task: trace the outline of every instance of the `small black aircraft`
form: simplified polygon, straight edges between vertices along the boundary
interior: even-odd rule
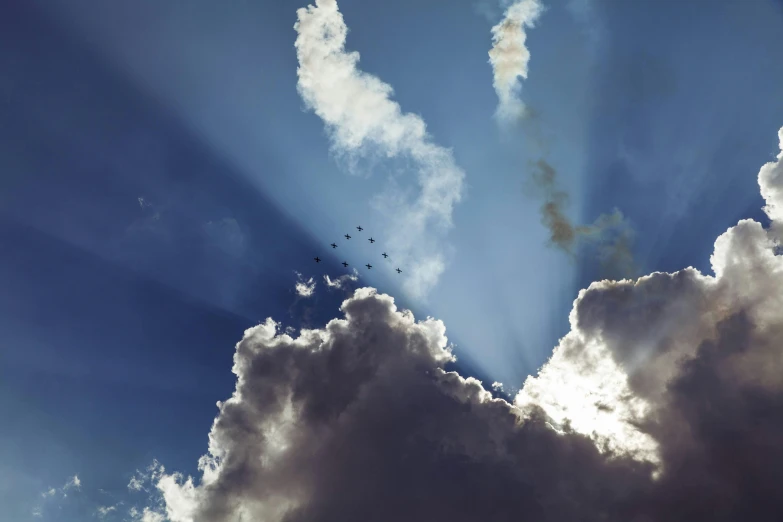
[[[398,274],[402,272],[398,267],[396,270],[396,271]]]
[[[370,241],[372,243],[376,242],[375,241],[372,237],[367,240]]]
[[[358,231],[362,231],[364,229],[360,226],[358,226],[356,227]]]
[[[343,263],[342,261],[342,265],[345,267],[349,266],[348,265],[348,263],[344,261]]]
[[[351,236],[347,234],[344,237],[348,240],[352,239],[351,238]]]
[[[316,262],[317,263],[318,263],[322,260],[320,258],[316,256],[314,259]]]
[[[384,258],[387,258],[388,256],[389,255],[384,252],[383,254],[382,254]]]
[[[372,268],[372,265],[368,263],[366,266],[369,270],[370,269]]]
[[[337,248],[337,245],[334,243],[331,244],[332,248]]]

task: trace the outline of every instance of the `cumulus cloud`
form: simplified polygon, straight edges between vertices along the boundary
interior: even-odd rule
[[[764,208],[765,212],[773,222],[772,228],[779,237],[781,237],[781,224],[783,224],[783,128],[778,133],[780,152],[776,157],[777,161],[768,163],[763,166],[759,174],[759,182],[761,194],[767,204]]]
[[[405,291],[414,298],[423,298],[437,282],[446,265],[446,246],[443,242],[443,235],[452,225],[453,208],[461,200],[465,173],[456,165],[451,151],[433,143],[420,116],[403,112],[399,104],[391,99],[393,87],[358,68],[359,54],[345,50],[346,37],[348,30],[335,0],[317,0],[314,4],[297,11],[298,20],[294,27],[297,32],[296,47],[298,62],[298,90],[307,107],[315,112],[324,122],[330,133],[333,147],[338,154],[355,157],[375,153],[390,158],[401,158],[411,162],[416,171],[419,190],[412,199],[406,191],[393,191],[377,199],[378,208],[395,218],[394,224],[388,223],[388,248],[407,268],[404,283]]]
[[[531,179],[540,191],[542,199],[541,212],[542,223],[548,229],[551,244],[573,257],[576,255],[576,248],[582,244],[591,247],[610,276],[629,277],[635,274],[636,268],[633,259],[632,248],[634,240],[634,230],[620,210],[614,209],[610,214],[601,214],[591,225],[575,225],[567,215],[566,210],[569,200],[568,193],[559,186],[556,169],[544,159],[540,159],[533,164]]]
[[[493,45],[489,53],[490,63],[493,70],[493,85],[499,99],[499,103],[496,112],[496,117],[506,123],[526,116],[526,107],[520,96],[523,80],[527,78],[530,53],[526,45],[527,36],[526,28],[532,28],[543,11],[543,5],[537,0],[521,0],[513,3],[506,9],[503,19],[491,29]]]
[[[301,273],[296,272],[297,277],[297,281],[295,284],[295,291],[297,295],[302,298],[309,298],[314,294],[316,283],[313,277],[311,277],[307,280],[304,279]]]
[[[349,282],[354,283],[358,280],[358,271],[354,268],[351,273],[340,276],[332,280],[328,275],[324,275],[324,281],[328,288],[335,289],[342,289],[346,288]]]
[[[409,311],[397,309],[392,298],[369,288],[359,289],[341,305],[344,317],[330,321],[323,329],[303,330],[296,339],[280,331],[273,319],[248,330],[236,347],[233,370],[238,379],[233,397],[218,404],[219,412],[210,432],[208,454],[199,460],[200,479],[162,472],[155,483],[164,500],[163,512],[173,522],[255,520],[296,522],[342,520],[448,520],[456,522],[481,520],[688,521],[777,520],[783,509],[783,419],[783,360],[780,342],[783,331],[783,257],[776,254],[779,238],[754,220],[743,220],[717,238],[711,261],[714,276],[690,268],[674,273],[656,273],[634,280],[596,282],[578,294],[570,316],[571,329],[536,376],[529,377],[512,403],[492,397],[479,381],[446,370],[453,357],[442,322],[430,318],[417,322]],[[783,203],[772,175],[783,162],[781,158],[763,167],[758,178],[769,209]]]

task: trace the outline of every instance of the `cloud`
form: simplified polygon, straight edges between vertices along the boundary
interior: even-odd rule
[[[759,174],[759,178],[760,192],[766,203],[764,211],[773,222],[772,229],[781,238],[781,224],[783,224],[783,128],[778,133],[780,152],[776,157],[777,161],[768,163],[763,166]]]
[[[140,207],[143,211],[143,209],[152,207],[152,204],[147,200],[143,197],[138,197],[137,199]]]
[[[55,492],[57,492],[55,488],[50,488],[50,489],[45,492],[44,492],[41,494],[43,498],[52,497],[57,493]]]
[[[69,479],[63,487],[63,491],[71,489],[81,490],[81,481],[78,476],[79,475],[75,475]]]
[[[324,275],[324,281],[328,288],[335,289],[342,289],[347,287],[350,282],[354,282],[358,281],[358,271],[354,268],[351,273],[340,276],[332,280],[328,275]]]
[[[140,491],[144,489],[144,482],[140,477],[134,476],[130,480],[127,486],[128,489],[132,491]]]
[[[166,518],[165,515],[150,508],[146,507],[141,511],[134,507],[129,510],[129,515],[132,521],[137,522],[166,522]]]
[[[534,163],[531,178],[536,187],[541,191],[542,205],[540,210],[542,223],[549,231],[550,243],[575,258],[577,247],[581,244],[593,248],[597,257],[611,276],[629,277],[635,274],[636,268],[633,258],[632,249],[635,233],[629,222],[617,208],[611,214],[601,214],[591,225],[574,225],[565,212],[568,202],[568,194],[560,188],[557,179],[557,172],[553,166],[542,158]]]
[[[222,403],[209,435],[208,454],[199,460],[200,479],[161,473],[156,483],[171,522],[255,520],[296,522],[342,520],[448,520],[454,522],[482,520],[689,521],[777,520],[782,509],[783,438],[783,361],[780,340],[783,336],[783,256],[776,255],[777,236],[753,220],[743,220],[717,238],[711,261],[714,276],[689,268],[673,273],[654,273],[634,280],[596,282],[579,293],[569,317],[571,328],[537,375],[529,377],[512,403],[492,397],[479,381],[445,370],[454,359],[442,322],[429,318],[417,322],[409,311],[397,309],[391,297],[363,287],[342,303],[343,316],[318,329],[302,330],[297,339],[279,331],[273,319],[248,330],[236,347],[233,370],[238,378],[233,396]],[[762,167],[759,178],[768,209],[783,203],[780,193],[773,190],[783,158]]]
[[[295,285],[295,289],[297,296],[304,298],[310,298],[314,293],[316,284],[315,280],[311,276],[308,280],[304,280],[302,274],[298,272],[295,272],[297,276],[297,281]]]
[[[493,47],[489,52],[490,63],[493,70],[493,85],[499,99],[496,116],[500,121],[507,122],[514,121],[526,116],[526,107],[520,97],[521,87],[521,81],[527,78],[530,53],[526,46],[526,28],[532,28],[543,11],[543,5],[537,0],[523,0],[512,3],[506,10],[503,19],[492,28]]]
[[[99,518],[103,519],[104,518],[111,513],[116,511],[117,510],[117,506],[103,506],[98,508],[97,513]]]
[[[402,112],[400,105],[391,99],[393,87],[358,69],[359,53],[345,51],[347,28],[335,0],[317,0],[315,4],[297,11],[298,20],[293,28],[298,32],[295,44],[298,61],[298,91],[306,106],[322,119],[330,133],[334,151],[340,155],[355,157],[376,153],[388,158],[400,158],[411,162],[416,172],[419,191],[413,198],[403,190],[393,190],[375,199],[376,207],[389,217],[387,247],[407,268],[404,289],[413,298],[424,298],[446,268],[446,247],[442,238],[452,225],[452,213],[455,205],[461,200],[465,173],[456,165],[451,151],[433,143],[420,116]]]

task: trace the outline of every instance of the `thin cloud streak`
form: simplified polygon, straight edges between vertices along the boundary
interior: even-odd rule
[[[299,9],[294,27],[297,33],[295,45],[299,64],[297,88],[307,108],[312,110],[322,119],[330,134],[333,150],[339,155],[354,157],[376,154],[389,158],[402,158],[411,161],[416,173],[419,191],[412,199],[404,190],[393,190],[377,198],[376,203],[387,216],[394,216],[394,223],[387,223],[387,248],[407,267],[403,288],[411,298],[424,299],[446,268],[448,247],[443,238],[451,226],[454,207],[462,199],[465,174],[456,164],[451,151],[433,143],[422,118],[416,114],[404,113],[398,103],[392,100],[393,90],[391,86],[358,68],[359,52],[346,52],[345,45],[348,30],[335,0],[317,0],[314,5]]]

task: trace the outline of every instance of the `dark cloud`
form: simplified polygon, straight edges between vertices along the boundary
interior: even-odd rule
[[[392,298],[369,288],[359,289],[341,305],[345,318],[332,320],[323,329],[303,330],[297,339],[278,332],[272,319],[246,332],[235,353],[236,392],[222,404],[210,434],[209,453],[200,460],[201,481],[161,472],[157,482],[169,520],[176,522],[256,520],[292,522],[433,520],[644,521],[779,520],[783,507],[783,445],[783,360],[780,349],[783,327],[783,258],[775,254],[776,236],[756,222],[744,219],[717,239],[712,259],[714,277],[690,268],[673,274],[656,273],[635,280],[597,282],[579,293],[571,317],[571,328],[536,377],[529,377],[512,403],[494,397],[477,381],[443,369],[453,358],[440,320],[415,321],[410,312],[397,310]],[[781,161],[762,168],[761,190],[771,193]],[[782,202],[767,198],[770,214]]]

